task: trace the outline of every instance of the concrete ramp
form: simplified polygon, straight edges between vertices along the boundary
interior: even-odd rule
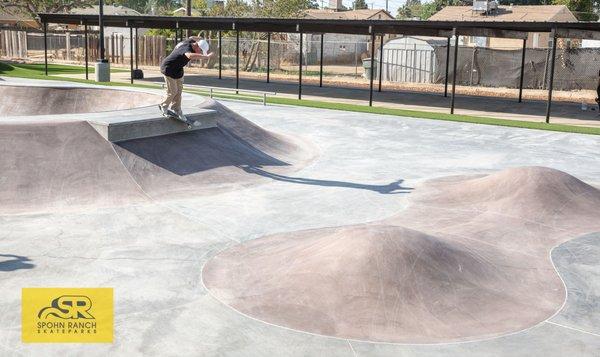
[[[256,125],[214,101],[206,101],[204,108],[215,112],[217,127],[204,130],[119,142],[115,144],[115,149],[124,164],[136,181],[149,196],[156,199],[164,199],[211,194],[227,190],[239,189],[251,185],[268,181],[264,177],[248,172],[255,168],[267,168],[272,172],[284,173],[296,171],[316,157],[317,150],[309,143],[300,139],[270,132]]]
[[[6,117],[0,119],[0,214],[79,210],[83,207],[96,208],[204,195],[245,187],[268,181],[265,177],[252,173],[248,168],[268,168],[275,172],[289,172],[297,170],[313,159],[316,152],[310,145],[298,139],[269,132],[230,111],[215,101],[194,96],[187,97],[190,113],[193,109],[203,125],[192,131],[178,121],[157,117],[158,108],[152,107],[150,112],[145,108],[99,113]]]
[[[4,116],[19,116],[86,113],[99,112],[117,111],[148,106],[160,102],[160,95],[146,92],[136,92],[133,96],[131,91],[100,87],[96,88],[90,87],[56,85],[52,86],[13,85],[9,83],[0,85],[0,113]]]
[[[71,210],[86,207],[102,207],[143,202],[147,199],[125,169],[109,143],[104,139],[86,122],[67,123],[27,124],[0,124],[0,203],[0,213],[24,213]]]

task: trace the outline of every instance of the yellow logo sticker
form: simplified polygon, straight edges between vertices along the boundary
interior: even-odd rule
[[[38,342],[51,342],[62,343],[67,342],[86,343],[113,343],[113,323],[114,319],[113,302],[113,288],[22,288],[22,341],[27,343]]]

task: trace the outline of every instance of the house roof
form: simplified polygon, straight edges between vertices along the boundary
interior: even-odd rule
[[[25,27],[37,27],[37,22],[32,18],[26,14],[21,14],[17,11],[12,14],[6,12],[6,10],[0,9],[0,25],[16,26]]]
[[[429,18],[430,21],[476,21],[493,22],[516,21],[535,21],[544,22],[548,21],[561,22],[577,22],[577,19],[565,5],[531,5],[520,6],[514,5],[512,6],[499,6],[494,13],[486,15],[472,11],[472,6],[447,6]]]
[[[364,9],[344,11],[336,11],[332,9],[311,9],[304,11],[305,18],[322,19],[358,20],[390,20],[395,18],[383,9]]]
[[[104,5],[103,10],[104,15],[121,15],[132,16],[141,15],[139,12],[130,8],[122,6]],[[86,7],[73,9],[69,12],[76,14],[99,14],[99,6],[97,5]]]

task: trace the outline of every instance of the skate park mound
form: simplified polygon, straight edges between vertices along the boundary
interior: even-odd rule
[[[554,169],[539,167],[518,167],[482,176],[440,178],[427,182],[416,188],[405,211],[384,220],[367,224],[277,234],[232,247],[212,258],[204,267],[203,278],[206,286],[217,299],[243,313],[267,322],[307,332],[359,340],[401,343],[438,343],[470,341],[500,336],[532,327],[550,318],[561,308],[565,298],[565,288],[550,259],[551,250],[559,244],[586,234],[600,231],[600,190],[568,174]]]
[[[401,227],[378,225],[359,225],[275,235],[239,245],[216,256],[203,269],[204,284],[219,300],[248,315],[275,324],[313,333],[360,340],[411,343],[431,343],[445,341],[459,341],[468,336],[484,337],[534,324],[552,311],[553,306],[541,303],[535,289],[539,284],[556,283],[553,278],[530,272],[522,274],[527,264],[496,250],[471,248],[461,243],[449,241]],[[520,274],[524,277],[515,283],[514,274]]]
[[[129,109],[158,104],[160,100],[160,96],[151,93],[137,92],[133,96],[131,91],[101,88],[32,86],[8,85],[0,85],[0,95],[3,99],[0,103],[1,116],[23,116],[57,114],[70,114],[100,112]]]
[[[600,217],[600,190],[564,172],[549,167],[513,167],[484,177],[468,178],[451,178],[431,183],[416,200],[421,205],[457,211],[468,211],[470,216],[500,215],[564,229],[570,229],[595,224]]]

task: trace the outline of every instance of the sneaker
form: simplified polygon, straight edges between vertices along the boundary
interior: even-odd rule
[[[168,107],[165,105],[158,104],[160,105],[158,105],[160,112],[161,110],[162,115],[166,117],[168,116]]]
[[[186,116],[181,112],[179,112],[178,115],[180,119],[181,120],[185,122],[188,122],[188,120]]]

